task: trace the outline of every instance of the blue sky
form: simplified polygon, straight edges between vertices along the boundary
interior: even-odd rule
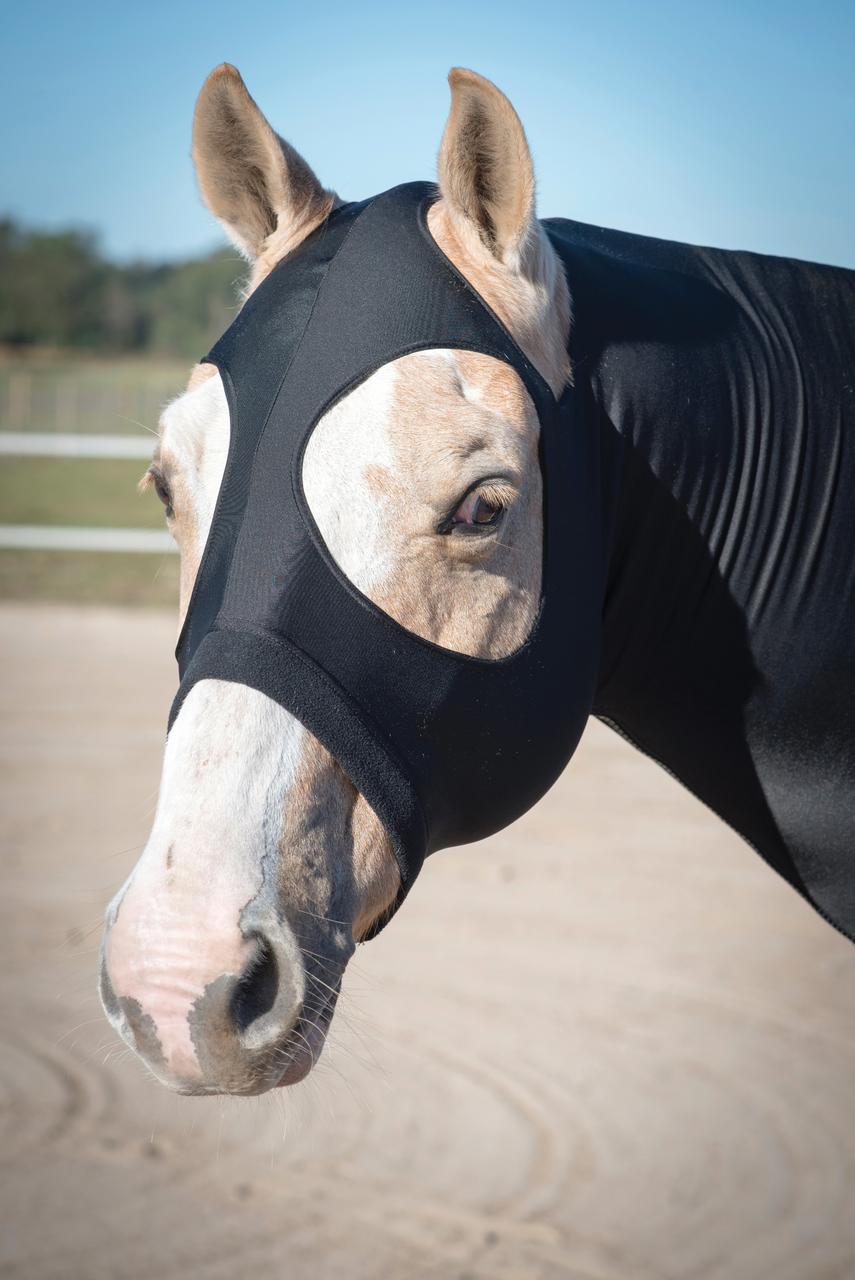
[[[431,177],[449,100],[445,76],[450,65],[468,65],[495,80],[512,99],[526,127],[535,157],[541,212],[678,239],[855,265],[855,3],[739,2],[694,3],[461,0],[423,4],[374,0],[293,4],[263,0],[152,0],[140,5],[31,0],[3,9],[4,56],[0,92],[0,209],[43,226],[78,224],[98,230],[109,253],[122,257],[181,257],[219,244],[219,233],[196,193],[189,156],[190,123],[195,95],[207,72],[222,60],[234,62],[273,125],[302,151],[326,184],[355,199],[411,178]]]

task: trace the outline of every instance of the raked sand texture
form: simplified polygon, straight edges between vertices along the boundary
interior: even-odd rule
[[[304,1086],[254,1101],[180,1099],[166,1094],[115,1042],[94,997],[100,915],[137,856],[154,804],[173,669],[174,621],[161,614],[6,605],[0,612],[3,710],[0,1085],[2,1089],[0,1275],[25,1280],[334,1280],[542,1280],[852,1280],[855,1275],[855,948],[825,925],[736,838],[655,766],[595,724],[563,780],[531,815],[497,839],[432,858],[399,919],[355,956],[325,1058]]]

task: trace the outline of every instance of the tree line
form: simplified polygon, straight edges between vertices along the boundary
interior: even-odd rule
[[[28,229],[10,218],[0,218],[0,344],[22,348],[43,346],[115,353],[158,353],[192,358],[208,348],[236,312],[243,267],[234,252],[220,252],[184,262],[115,264],[101,253],[96,236],[80,230],[52,232]]]

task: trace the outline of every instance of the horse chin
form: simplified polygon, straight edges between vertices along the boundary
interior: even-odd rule
[[[323,1051],[336,1003],[336,997],[332,997],[323,1009],[302,1016],[290,1034],[282,1052],[287,1055],[288,1060],[282,1075],[273,1087],[279,1088],[292,1085],[304,1080],[317,1063]]]

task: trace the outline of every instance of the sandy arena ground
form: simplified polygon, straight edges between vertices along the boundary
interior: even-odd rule
[[[144,841],[156,791],[165,718],[174,680],[172,619],[161,614],[7,605],[1,609],[4,827],[0,947],[3,1014],[0,1024],[0,1275],[28,1280],[234,1280],[255,1275],[276,1280],[542,1280],[854,1280],[855,1262],[855,952],[668,776],[595,724],[564,779],[528,819],[489,843],[436,856],[394,926],[356,955],[326,1054],[314,1076],[295,1090],[251,1101],[179,1099],[166,1094],[115,1042],[94,997],[100,915]]]

